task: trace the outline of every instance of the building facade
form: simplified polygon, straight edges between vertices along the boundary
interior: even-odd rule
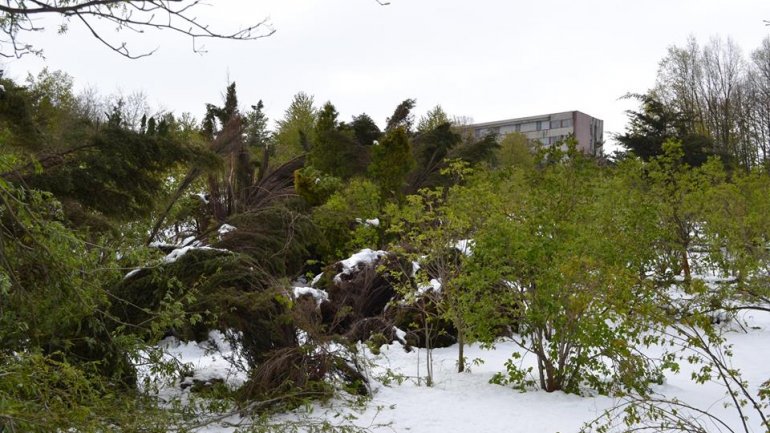
[[[570,135],[574,135],[578,143],[578,150],[591,155],[598,155],[602,153],[603,135],[603,121],[578,111],[568,111],[537,116],[518,118],[469,125],[476,137],[482,137],[490,133],[496,133],[501,137],[507,134],[516,132],[524,135],[533,142],[538,142],[545,145],[550,145],[562,141]]]

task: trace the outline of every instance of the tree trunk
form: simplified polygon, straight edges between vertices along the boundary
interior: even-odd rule
[[[690,282],[691,280],[691,271],[688,257],[686,248],[681,251],[681,259],[682,263],[681,264],[684,275],[685,282]]]
[[[465,369],[464,350],[464,337],[462,331],[458,331],[458,373],[462,373]]]
[[[433,384],[433,374],[432,355],[432,351],[430,339],[430,331],[426,326],[425,336],[426,340],[425,345],[426,343],[426,385],[431,388]]]

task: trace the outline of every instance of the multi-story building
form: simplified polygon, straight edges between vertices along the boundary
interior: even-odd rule
[[[594,155],[600,155],[603,142],[603,121],[578,111],[569,111],[536,116],[510,119],[469,125],[476,137],[481,137],[490,133],[496,133],[501,137],[509,133],[517,132],[524,135],[533,142],[537,141],[545,145],[549,145],[562,141],[570,135],[574,135],[578,143],[578,149],[587,154]]]

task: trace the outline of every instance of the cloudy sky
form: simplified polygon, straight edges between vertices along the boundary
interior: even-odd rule
[[[268,18],[277,32],[268,38],[250,42],[206,41],[207,55],[193,54],[191,40],[165,32],[136,35],[121,32],[113,40],[126,42],[136,51],[159,48],[153,56],[137,60],[123,59],[99,44],[73,22],[68,33],[57,36],[54,25],[28,39],[45,50],[45,59],[29,57],[3,63],[7,75],[18,80],[45,67],[64,70],[75,77],[77,88],[96,87],[103,93],[144,91],[153,107],[201,116],[206,102],[219,103],[228,80],[237,82],[240,103],[246,107],[262,99],[272,120],[281,117],[293,95],[300,91],[312,94],[319,105],[330,99],[345,120],[365,111],[381,125],[403,99],[416,98],[418,116],[439,103],[451,115],[468,116],[479,122],[576,109],[605,120],[605,138],[624,129],[626,108],[634,108],[633,102],[617,99],[628,92],[643,92],[654,84],[658,63],[670,45],[683,45],[691,34],[704,44],[712,37],[730,37],[749,54],[770,32],[762,20],[770,18],[770,2],[763,0],[553,0],[527,1],[475,0],[390,0],[390,6],[381,6],[373,0],[209,0],[210,5],[200,7],[195,14],[215,28],[232,29]],[[55,24],[61,20],[41,20],[41,24]]]

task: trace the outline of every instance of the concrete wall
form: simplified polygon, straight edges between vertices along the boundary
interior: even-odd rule
[[[598,145],[603,141],[603,121],[578,111],[571,111],[521,118],[517,118],[477,124],[469,126],[478,138],[489,133],[496,133],[501,136],[514,132],[523,133],[529,140],[538,141],[545,145],[549,145],[564,139],[571,134],[574,134],[578,142],[578,149],[587,154],[595,155],[599,153],[601,149]]]

